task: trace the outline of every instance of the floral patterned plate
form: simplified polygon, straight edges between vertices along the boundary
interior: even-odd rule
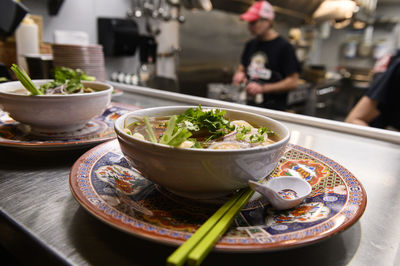
[[[58,150],[78,148],[89,146],[110,140],[116,137],[113,126],[116,119],[126,112],[138,109],[137,107],[118,103],[111,103],[102,115],[95,118],[88,122],[84,128],[73,132],[56,134],[32,134],[29,127],[18,122],[9,117],[8,113],[3,111],[0,108],[0,146],[19,148],[33,150]]]
[[[345,168],[320,154],[302,147],[289,144],[278,166],[268,178],[275,178],[286,175],[291,175],[306,179],[313,187],[312,194],[298,207],[284,211],[275,211],[257,192],[237,217],[231,227],[216,245],[216,249],[223,251],[256,251],[275,250],[305,245],[327,238],[349,227],[360,218],[366,207],[366,193],[359,181]],[[72,193],[78,202],[95,217],[112,226],[131,234],[166,244],[180,245],[218,209],[219,205],[214,202],[197,202],[174,195],[144,178],[138,171],[130,167],[122,154],[117,139],[95,147],[81,156],[72,167],[69,180]]]

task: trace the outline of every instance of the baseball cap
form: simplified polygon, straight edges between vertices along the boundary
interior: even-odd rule
[[[265,1],[258,1],[251,6],[250,6],[248,10],[240,16],[241,19],[250,22],[263,18],[270,20],[274,20],[275,14],[273,8],[269,2]]]

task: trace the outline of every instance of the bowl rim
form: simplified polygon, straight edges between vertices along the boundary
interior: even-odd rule
[[[266,116],[260,115],[245,111],[228,108],[215,107],[209,106],[202,106],[203,109],[217,109],[241,113],[246,114],[268,120],[279,125],[287,133],[285,137],[278,141],[272,144],[265,146],[258,146],[246,148],[238,149],[209,149],[187,148],[179,148],[163,144],[158,143],[154,143],[150,141],[137,139],[123,131],[119,124],[129,116],[133,113],[138,112],[145,110],[151,111],[154,110],[172,109],[195,108],[198,106],[184,106],[178,105],[176,106],[168,106],[154,107],[142,109],[135,110],[127,113],[123,115],[116,120],[114,124],[114,129],[117,135],[118,141],[122,138],[124,138],[134,142],[138,144],[144,145],[144,147],[156,147],[162,150],[169,151],[189,152],[194,153],[242,153],[271,150],[279,146],[285,146],[288,142],[290,138],[291,134],[289,128],[281,122]]]
[[[94,92],[88,93],[67,94],[41,95],[19,94],[11,93],[3,91],[3,88],[10,85],[14,85],[19,83],[21,86],[21,88],[24,88],[20,81],[12,81],[1,83],[0,84],[0,95],[11,97],[30,98],[34,97],[47,98],[55,98],[78,97],[90,97],[90,95],[98,95],[112,93],[113,89],[113,85],[110,84],[105,82],[97,81],[82,81],[83,84],[93,84],[100,85],[108,87],[107,88],[103,90],[99,90]],[[53,81],[53,79],[34,79],[36,80],[32,80],[35,85],[38,84],[42,84],[51,81]]]

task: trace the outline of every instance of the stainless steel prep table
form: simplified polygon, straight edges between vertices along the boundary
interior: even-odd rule
[[[230,253],[212,252],[204,262],[204,265],[243,265],[244,263],[278,265],[369,265],[400,265],[400,229],[397,225],[400,219],[400,133],[349,125],[344,123],[269,110],[163,91],[114,83],[113,85],[125,92],[120,96],[115,96],[114,101],[145,107],[168,105],[208,105],[241,109],[260,113],[282,121],[289,127],[292,133],[291,143],[311,149],[326,156],[344,166],[360,180],[367,193],[368,201],[365,213],[352,227],[328,239],[309,246],[276,252],[250,253]],[[0,244],[13,254],[22,263],[28,265],[49,265],[62,264],[85,265],[163,265],[166,257],[176,248],[141,239],[119,231],[91,216],[76,202],[70,191],[68,181],[70,168],[79,156],[88,149],[65,151],[31,151],[0,147]]]

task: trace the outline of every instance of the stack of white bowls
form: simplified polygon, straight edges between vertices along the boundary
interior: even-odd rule
[[[68,67],[74,69],[80,69],[89,75],[96,77],[97,80],[102,81],[106,81],[106,75],[103,49],[102,45],[82,45],[60,44],[52,44],[53,54],[53,61],[54,67],[60,66],[61,67]]]

